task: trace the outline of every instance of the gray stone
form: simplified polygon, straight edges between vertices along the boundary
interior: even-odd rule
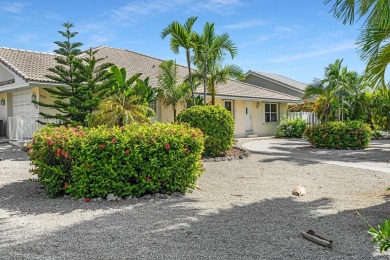
[[[107,195],[106,200],[109,201],[116,201],[121,200],[121,198],[116,196],[117,195],[115,195],[111,193]]]

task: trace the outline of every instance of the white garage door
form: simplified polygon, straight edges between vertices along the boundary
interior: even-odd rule
[[[20,116],[24,117],[33,115],[33,106],[31,102],[31,90],[26,90],[28,91],[22,91],[14,92],[13,95],[13,116]]]

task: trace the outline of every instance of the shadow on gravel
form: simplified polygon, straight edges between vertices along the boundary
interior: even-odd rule
[[[0,161],[10,160],[13,161],[29,161],[29,157],[28,157],[27,153],[22,151],[21,148],[8,144],[0,144]]]
[[[351,210],[324,216],[316,215],[316,210],[326,210],[333,203],[328,199],[306,202],[302,202],[295,198],[277,198],[243,206],[238,206],[212,214],[205,215],[200,209],[190,209],[192,202],[185,199],[180,202],[150,203],[139,206],[132,210],[123,211],[76,224],[37,238],[32,241],[15,244],[5,241],[1,247],[3,259],[353,259],[388,259],[389,255],[376,256],[376,249],[371,245],[367,227]],[[359,210],[374,226],[387,218],[390,204],[383,204]],[[302,238],[299,232],[313,229],[319,234],[334,241],[333,249],[324,248]],[[57,201],[57,207],[64,207],[63,202]],[[56,206],[48,204],[48,208]]]

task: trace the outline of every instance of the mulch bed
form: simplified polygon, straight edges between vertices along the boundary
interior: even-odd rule
[[[219,156],[203,156],[202,159],[205,162],[213,162],[228,161],[240,159],[243,159],[249,156],[250,155],[249,151],[239,147],[233,147],[227,151],[226,154]]]

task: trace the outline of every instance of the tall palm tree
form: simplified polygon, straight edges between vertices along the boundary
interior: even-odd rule
[[[342,67],[342,60],[337,59],[333,64],[329,64],[325,69],[324,79],[320,80],[316,78],[313,83],[307,86],[304,93],[303,98],[317,97],[321,97],[323,101],[324,105],[324,109],[325,123],[328,121],[328,117],[330,113],[332,108],[331,104],[334,99],[338,99],[341,91],[343,87],[347,86],[350,80],[348,72],[347,67]]]
[[[385,74],[387,67],[390,62],[390,44],[389,40],[390,36],[390,4],[389,0],[359,0],[355,1],[345,0],[335,0],[332,9],[334,16],[345,24],[348,23],[352,24],[364,17],[366,18],[362,29],[358,38],[358,43],[360,46],[360,57],[367,62],[365,78],[374,86],[380,86],[386,93]],[[328,4],[334,0],[326,0],[325,3]]]
[[[194,95],[195,90],[192,82],[191,59],[191,51],[194,47],[194,41],[193,43],[194,33],[192,28],[198,17],[190,17],[183,25],[176,21],[173,22],[166,27],[161,33],[161,37],[163,40],[166,36],[171,35],[170,44],[171,49],[173,53],[178,54],[180,47],[184,48],[186,52],[186,56],[188,71],[188,76],[191,92],[193,105],[195,105],[195,93]]]
[[[163,100],[163,104],[167,107],[172,106],[174,117],[174,121],[176,121],[177,107],[180,103],[184,103],[188,95],[188,85],[185,83],[178,84],[177,67],[176,63],[172,60],[167,60],[169,61],[164,62],[159,65],[160,71],[158,78],[159,91],[158,96]]]
[[[127,79],[126,78],[126,71],[124,67],[120,69],[115,65],[110,68],[110,71],[113,75],[115,82],[112,87],[112,89],[109,93],[108,97],[102,101],[98,110],[88,118],[89,125],[93,126],[105,124],[109,126],[115,126],[113,125],[122,126],[134,122],[150,122],[150,117],[155,115],[154,111],[145,104],[145,98],[137,93],[137,89],[134,87],[134,83],[138,81],[141,73],[136,74]]]
[[[195,34],[194,39],[196,46],[195,51],[194,62],[195,64],[203,74],[204,96],[204,105],[206,105],[207,83],[207,75],[210,71],[209,68],[210,68],[209,64],[216,64],[223,61],[224,55],[228,52],[233,59],[237,54],[237,48],[227,33],[220,35],[215,35],[214,23],[210,23],[206,22],[202,34]]]
[[[208,72],[206,80],[207,82],[207,92],[211,94],[211,99],[212,97],[211,104],[215,106],[215,97],[217,93],[217,85],[220,84],[224,84],[226,83],[228,79],[241,79],[244,75],[242,70],[239,66],[235,65],[229,64],[222,66],[221,62],[216,62],[218,63],[209,64]],[[200,73],[201,74],[195,74],[197,78],[202,79],[204,75]]]

